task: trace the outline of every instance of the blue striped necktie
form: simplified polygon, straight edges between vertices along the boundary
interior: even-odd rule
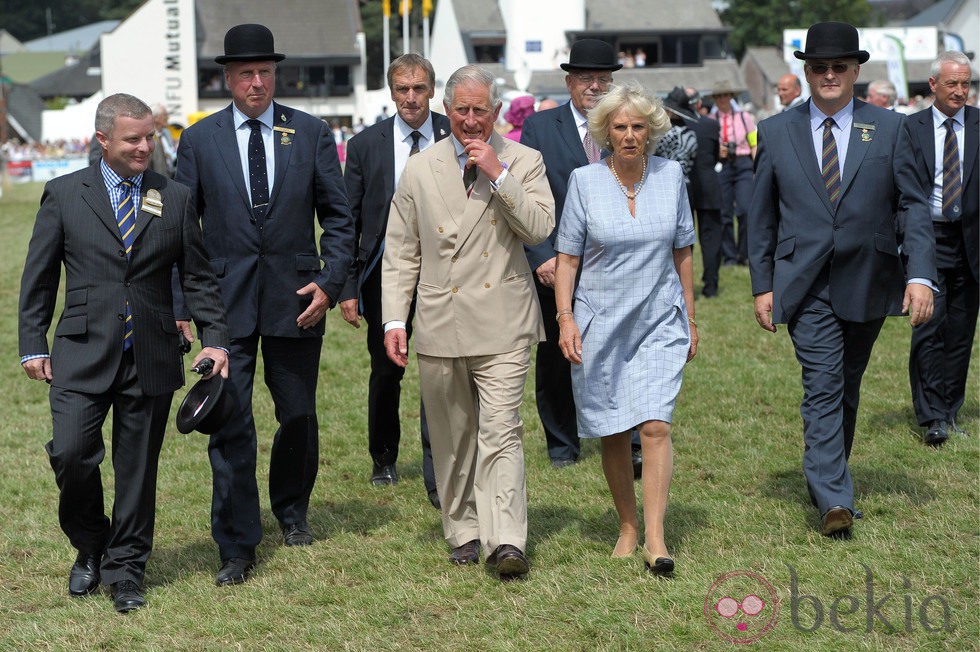
[[[124,178],[119,184],[122,194],[116,214],[117,222],[125,248],[127,259],[131,253],[136,223],[136,213],[134,200],[132,194],[134,183]],[[133,326],[131,309],[127,299],[125,314],[124,341],[124,350],[129,350],[132,346],[132,341]]]
[[[961,177],[961,170],[957,139],[953,129],[954,121],[951,117],[944,122],[946,133],[944,142],[943,165],[942,215],[952,222],[960,219],[962,190]]]
[[[841,193],[841,177],[836,142],[831,129],[835,124],[834,118],[827,118],[824,123],[821,173],[831,203],[836,207]]]

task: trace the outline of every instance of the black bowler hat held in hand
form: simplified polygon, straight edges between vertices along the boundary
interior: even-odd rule
[[[602,70],[615,71],[620,69],[624,66],[619,63],[616,53],[611,45],[604,41],[596,39],[582,39],[573,43],[570,50],[569,63],[559,64],[563,70],[571,72],[578,70]]]
[[[212,434],[222,427],[231,415],[232,407],[232,401],[224,391],[225,380],[220,374],[216,374],[210,378],[200,380],[190,389],[181,404],[176,415],[176,425],[179,432],[186,434],[194,430],[207,434]]]
[[[224,44],[225,54],[215,58],[215,62],[223,65],[230,62],[239,61],[273,61],[278,62],[285,59],[285,55],[275,52],[274,39],[272,32],[265,25],[253,24],[240,24],[229,29],[224,38]]]
[[[804,52],[795,51],[793,56],[802,60],[825,59],[857,59],[859,64],[863,64],[870,58],[870,54],[866,51],[859,49],[859,37],[857,29],[848,23],[838,22],[824,22],[815,24],[808,28]]]

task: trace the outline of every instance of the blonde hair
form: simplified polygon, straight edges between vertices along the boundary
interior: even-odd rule
[[[626,109],[646,120],[650,134],[645,144],[645,153],[650,154],[660,137],[670,129],[671,125],[669,117],[661,102],[648,93],[640,84],[633,80],[625,83],[611,86],[609,90],[588,113],[588,128],[593,140],[607,150],[611,150],[611,142],[609,136],[609,130],[612,117],[622,109]]]

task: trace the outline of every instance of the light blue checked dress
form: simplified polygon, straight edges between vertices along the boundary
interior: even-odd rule
[[[649,419],[670,422],[690,344],[690,330],[681,284],[673,262],[673,250],[695,243],[694,227],[681,167],[677,162],[653,156],[648,159],[647,176],[635,201],[636,217],[630,216],[627,199],[604,161],[576,169],[571,176],[556,243],[556,251],[580,257],[581,274],[574,296],[574,316],[582,335],[582,365],[572,365],[573,391],[580,437],[600,437],[624,432]]]

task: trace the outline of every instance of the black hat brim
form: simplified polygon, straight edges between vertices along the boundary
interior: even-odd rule
[[[617,71],[623,68],[623,64],[618,64],[605,65],[599,64],[577,65],[568,63],[564,63],[559,66],[567,72],[571,72],[587,70]]]
[[[214,61],[220,65],[234,62],[263,61],[270,61],[279,62],[285,59],[285,55],[278,53],[244,53],[246,54],[226,55],[222,55],[215,57]]]
[[[177,411],[176,418],[176,427],[180,433],[187,434],[195,430],[205,434],[213,434],[225,423],[230,415],[231,407],[231,402],[225,391],[225,381],[219,374],[209,378],[198,381],[188,392]]]
[[[857,59],[859,65],[868,61],[870,57],[870,53],[862,50],[847,52],[816,52],[808,53],[800,51],[795,51],[794,56],[798,59],[803,61],[818,59],[828,60],[837,59]]]

